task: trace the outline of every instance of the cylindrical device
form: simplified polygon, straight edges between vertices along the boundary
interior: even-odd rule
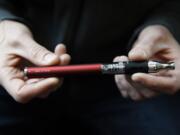
[[[75,75],[90,74],[94,74],[101,73],[101,66],[103,65],[99,64],[89,64],[85,65],[77,65],[61,66],[44,67],[28,67],[24,69],[24,73],[26,77],[31,78],[39,78],[44,77],[42,78],[51,77],[60,77],[70,75]]]
[[[29,67],[24,69],[24,73],[26,77],[31,78],[37,78],[56,77],[60,77],[68,75],[90,74],[95,74],[99,73],[104,74],[132,74],[138,72],[148,73],[157,72],[162,69],[175,69],[175,65],[173,62],[169,63],[163,63],[152,61],[127,61],[125,62],[119,62],[108,64],[95,64],[77,65],[61,66],[43,67]]]

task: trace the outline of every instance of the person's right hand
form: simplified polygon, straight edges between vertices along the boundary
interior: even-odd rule
[[[29,29],[24,25],[20,23],[13,21],[2,21],[0,24],[0,79],[0,83],[14,99],[18,102],[22,103],[26,103],[32,99],[38,97],[44,97],[53,91],[57,89],[62,83],[62,79],[57,78],[53,77],[45,79],[41,78],[37,79],[25,79],[22,68],[24,68],[26,62],[28,62],[36,66],[40,66],[61,65],[68,64],[70,60],[69,54],[66,54],[66,48],[62,45],[58,45],[55,50],[55,53],[51,52],[37,43],[35,42]]]

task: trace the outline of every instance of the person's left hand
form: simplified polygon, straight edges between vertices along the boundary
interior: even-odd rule
[[[161,93],[173,94],[177,92],[180,88],[180,81],[179,83],[180,77],[180,48],[179,44],[175,39],[168,29],[163,26],[158,25],[154,25],[146,28],[141,32],[137,40],[134,44],[132,49],[131,50],[128,55],[128,57],[124,56],[119,56],[114,59],[115,62],[126,60],[138,61],[143,60],[154,60],[168,62],[172,61],[175,62],[175,70],[164,70],[157,73],[145,74],[147,73],[136,73],[131,76],[119,75],[115,75],[115,81],[123,97],[129,97],[134,100],[140,100],[146,98],[150,98],[155,96]]]

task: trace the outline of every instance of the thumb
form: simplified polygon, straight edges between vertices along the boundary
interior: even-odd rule
[[[24,55],[23,57],[30,61],[32,63],[39,66],[48,66],[58,64],[60,63],[60,61],[57,55],[56,55],[50,51],[46,49],[46,48],[42,46],[37,43],[32,39],[33,40],[31,40],[27,43],[30,43],[30,45],[25,47],[26,49],[26,51],[24,51]]]

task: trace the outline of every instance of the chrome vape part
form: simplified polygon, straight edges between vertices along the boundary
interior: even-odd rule
[[[101,72],[104,74],[124,74],[125,72],[125,66],[124,62],[117,62],[119,63],[107,64],[102,64],[101,68]]]
[[[173,70],[175,69],[175,63],[173,62],[168,63],[164,63],[153,61],[149,61],[148,63],[149,71],[147,72],[151,73],[158,72],[160,70],[166,69]]]

